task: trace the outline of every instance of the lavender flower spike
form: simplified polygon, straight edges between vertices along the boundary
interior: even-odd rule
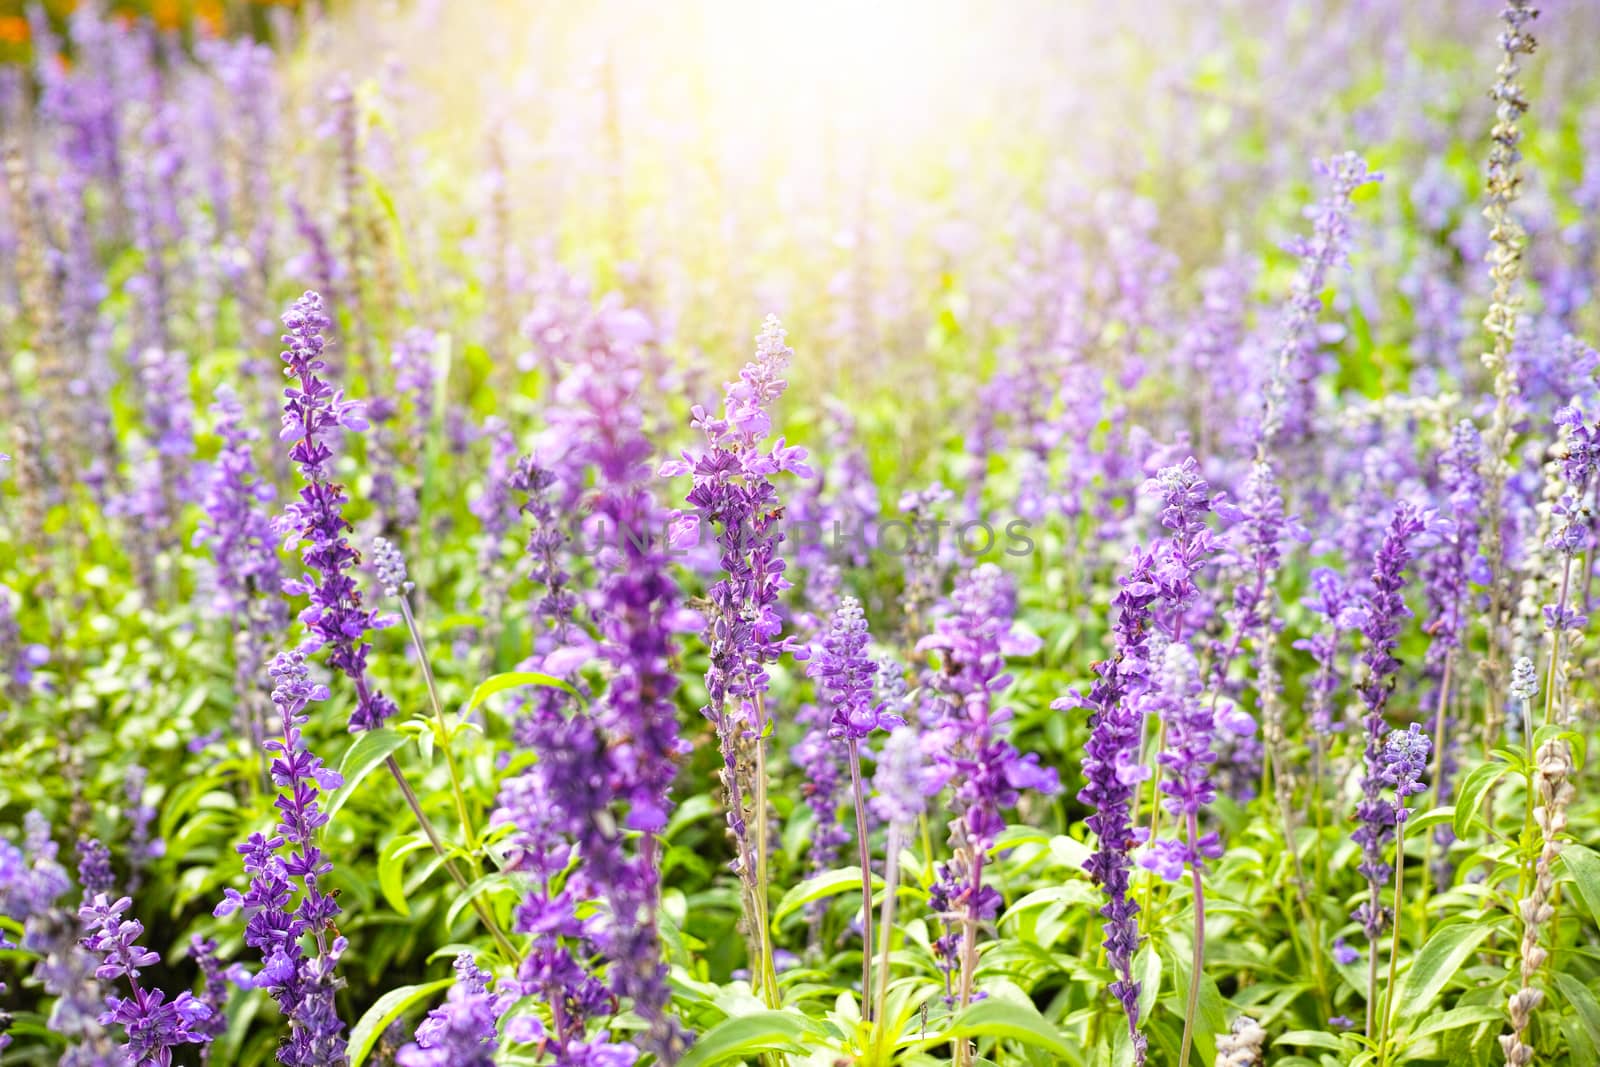
[[[319,794],[340,787],[343,779],[309,750],[301,732],[309,702],[328,698],[327,688],[310,682],[303,651],[279,652],[269,669],[275,684],[271,698],[281,718],[282,737],[268,743],[277,754],[270,772],[281,792],[274,804],[281,817],[270,837],[256,831],[238,848],[252,882],[244,895],[230,888],[214,912],[219,918],[241,910],[246,914],[245,943],[259,951],[264,964],[255,981],[258,988],[267,988],[290,1023],[290,1038],[278,1048],[278,1061],[289,1067],[320,1067],[344,1062],[345,1048],[344,1026],[337,1013],[334,996],[341,983],[334,971],[347,943],[333,925],[341,910],[333,896],[323,892],[319,881],[333,869],[316,844],[316,831],[328,821],[318,806]],[[308,956],[305,944],[308,937],[314,954]],[[297,906],[288,907],[299,890]]]
[[[186,990],[169,1003],[161,989],[145,988],[139,980],[142,968],[159,962],[160,957],[135,943],[144,930],[140,922],[121,918],[131,906],[131,900],[124,896],[112,904],[104,893],[97,893],[92,901],[85,902],[79,912],[87,933],[80,943],[103,960],[94,975],[103,982],[126,978],[134,995],[125,999],[109,994],[106,999],[108,1010],[98,1019],[102,1025],[121,1024],[128,1039],[121,1049],[134,1063],[170,1067],[173,1047],[183,1044],[203,1044],[211,1040],[203,1025],[211,1014],[210,1009]]]
[[[490,994],[488,987],[490,977],[477,967],[470,953],[460,953],[454,963],[458,981],[450,990],[444,1006],[431,1010],[416,1031],[416,1042],[401,1048],[396,1057],[397,1067],[494,1067],[494,1053],[499,1047],[498,1021],[516,997],[513,993]]]
[[[1085,863],[1085,870],[1108,897],[1099,914],[1104,918],[1104,948],[1115,977],[1109,992],[1123,1005],[1137,1064],[1145,1063],[1147,1039],[1138,1029],[1140,983],[1132,977],[1132,960],[1141,940],[1137,921],[1138,907],[1129,894],[1132,853],[1136,842],[1133,804],[1139,784],[1149,776],[1149,769],[1139,762],[1144,718],[1131,697],[1142,689],[1157,589],[1153,555],[1135,547],[1113,602],[1113,657],[1095,665],[1096,678],[1086,695],[1075,691],[1051,705],[1058,710],[1081,708],[1089,710],[1089,734],[1081,767],[1085,785],[1076,798],[1092,810],[1085,823],[1096,836],[1096,849]]]
[[[306,653],[329,646],[328,665],[351,679],[357,691],[357,705],[350,718],[350,731],[359,732],[379,727],[398,710],[390,698],[370,685],[365,665],[370,649],[364,634],[388,624],[375,612],[363,609],[360,592],[351,574],[360,558],[345,536],[352,528],[343,513],[346,497],[342,486],[329,480],[333,452],[324,438],[339,428],[360,431],[366,427],[358,402],[349,401],[320,376],[326,369],[323,332],[331,326],[318,294],[308,291],[283,315],[286,374],[297,382],[286,390],[281,438],[296,440],[289,454],[308,483],[280,518],[277,529],[288,536],[288,545],[303,541],[302,560],[312,573],[283,584],[289,595],[309,594],[312,603],[299,615],[309,630]]]
[[[766,843],[765,756],[769,723],[766,714],[767,667],[789,652],[804,660],[806,650],[785,636],[777,599],[789,585],[781,555],[783,509],[773,477],[784,472],[811,478],[804,448],[789,446],[781,436],[769,444],[772,428],[770,409],[788,387],[783,375],[793,354],[779,320],[769,315],[758,336],[756,356],[727,387],[720,418],[696,404],[692,424],[705,435],[704,449],[662,464],[657,473],[664,478],[692,473],[695,482],[685,501],[696,510],[674,516],[669,537],[674,548],[696,544],[702,515],[713,525],[725,576],[709,589],[708,637],[712,655],[706,677],[708,701],[702,712],[717,730],[724,763],[723,780],[747,918],[752,929],[752,954],[760,965],[759,985],[772,1008],[777,1006],[776,980],[767,935],[765,887],[760,885]]]

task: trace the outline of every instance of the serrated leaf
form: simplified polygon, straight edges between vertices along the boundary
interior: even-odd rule
[[[349,748],[342,759],[339,770],[344,783],[330,795],[325,813],[330,822],[365,778],[375,769],[406,743],[406,736],[388,727],[363,732]]]
[[[1468,957],[1493,928],[1488,923],[1462,924],[1440,928],[1418,951],[1411,966],[1400,980],[1396,1000],[1400,1018],[1412,1018],[1427,1010],[1447,983],[1454,977]]]
[[[737,1058],[747,1058],[763,1052],[779,1052],[799,1054],[806,1050],[800,1039],[815,1034],[813,1024],[798,1013],[779,1011],[756,1011],[729,1018],[700,1035],[686,1054],[679,1061],[679,1067],[708,1067]]]
[[[416,1003],[451,986],[454,982],[453,977],[427,983],[400,987],[384,994],[364,1013],[351,1030],[348,1045],[349,1067],[360,1067],[388,1026]]]
[[[1077,1064],[1084,1063],[1080,1050],[1067,1042],[1057,1027],[1044,1018],[1032,1004],[998,997],[991,997],[971,1005],[954,1018],[947,1032],[950,1037],[992,1037],[1016,1041],[1028,1046],[1049,1052],[1061,1061]]]

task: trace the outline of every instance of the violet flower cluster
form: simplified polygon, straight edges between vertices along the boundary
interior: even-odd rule
[[[905,721],[882,703],[874,703],[873,692],[880,665],[866,655],[870,634],[860,601],[850,595],[840,600],[827,632],[820,642],[820,652],[813,652],[806,674],[816,680],[828,710],[828,736],[833,739],[860,742],[877,730],[890,731]]]
[[[271,993],[291,1026],[288,1038],[278,1049],[278,1060],[288,1067],[322,1067],[343,1062],[346,1044],[344,1027],[334,1000],[341,983],[335,968],[348,943],[334,925],[341,910],[333,895],[323,891],[321,881],[333,870],[317,843],[317,831],[329,821],[318,804],[321,794],[339,787],[343,779],[308,748],[302,732],[310,702],[328,699],[328,688],[311,682],[303,651],[280,651],[269,668],[274,684],[272,699],[281,721],[281,736],[267,743],[272,753],[271,778],[280,791],[274,803],[280,818],[270,835],[256,832],[236,848],[252,881],[244,894],[230,887],[214,912],[219,918],[241,911],[246,915],[244,942],[259,951],[263,964],[254,985]]]
[[[247,423],[243,403],[227,384],[218,387],[212,409],[223,445],[207,477],[203,502],[205,516],[195,532],[193,544],[209,546],[211,555],[212,611],[219,617],[237,623],[233,642],[235,691],[241,710],[241,722],[258,751],[267,737],[256,684],[266,664],[269,647],[288,627],[287,607],[282,597],[282,570],[267,508],[276,496],[273,486],[261,477],[251,448],[258,435]]]
[[[572,634],[566,651],[592,653],[608,665],[609,684],[600,698],[568,709],[549,703],[533,704],[518,738],[539,753],[539,761],[503,785],[495,821],[512,825],[512,867],[532,875],[535,884],[516,914],[518,930],[534,937],[518,974],[519,989],[549,1005],[553,1032],[545,1036],[557,1064],[632,1063],[639,1049],[610,1041],[607,1031],[588,1028],[610,1017],[625,1000],[648,1025],[639,1043],[662,1063],[675,1063],[689,1045],[688,1035],[666,1009],[670,1000],[658,922],[660,876],[655,836],[666,828],[672,780],[684,747],[676,732],[673,634],[687,623],[664,548],[637,533],[659,527],[663,517],[649,490],[649,448],[637,395],[640,385],[638,315],[603,305],[589,335],[599,341],[559,384],[560,412],[552,426],[570,446],[558,464],[572,474],[569,490],[593,475],[593,488],[574,501],[596,526],[610,527],[612,536],[598,536],[600,582],[588,604],[600,638],[592,648],[581,639],[566,604],[577,603],[562,571],[549,587],[563,598],[557,621]],[[560,568],[559,542],[536,535],[530,549],[536,570]],[[530,462],[523,466],[542,509],[555,482]],[[604,903],[599,913],[580,920],[577,909],[585,900]],[[602,980],[591,960],[610,961]]]
[[[1352,151],[1316,163],[1317,173],[1329,183],[1324,197],[1310,213],[1314,221],[1311,238],[1295,237],[1286,248],[1301,261],[1279,331],[1276,355],[1263,391],[1263,412],[1254,437],[1262,450],[1283,432],[1293,441],[1309,431],[1312,405],[1309,391],[1318,371],[1315,361],[1317,320],[1322,310],[1321,296],[1329,272],[1347,263],[1351,232],[1352,196],[1363,185],[1381,181],[1384,176],[1369,170],[1364,160]]]
[[[364,635],[388,624],[378,613],[363,608],[361,594],[352,574],[360,559],[345,535],[353,528],[344,515],[344,487],[330,480],[333,453],[325,438],[339,428],[361,431],[366,425],[357,402],[347,400],[320,375],[326,370],[323,332],[331,326],[318,293],[308,291],[283,315],[285,374],[296,381],[285,393],[281,438],[295,441],[288,458],[299,466],[307,483],[281,516],[278,528],[293,543],[303,541],[302,560],[311,573],[283,583],[285,593],[310,596],[310,605],[299,614],[309,632],[303,648],[308,653],[329,647],[328,665],[351,679],[358,699],[348,724],[354,733],[381,727],[397,710],[392,700],[369,682],[366,663],[370,648]]]
[[[470,953],[462,952],[455,960],[456,983],[450,988],[445,1005],[430,1011],[416,1029],[414,1042],[400,1049],[395,1060],[397,1067],[494,1067],[494,1054],[499,1046],[499,1021],[516,998],[513,992],[489,992],[489,976],[478,967]],[[518,1032],[512,1037],[534,1039],[536,1035]]]
[[[1405,501],[1397,505],[1385,538],[1375,557],[1372,575],[1373,593],[1366,604],[1360,629],[1367,644],[1362,659],[1367,673],[1357,689],[1365,707],[1365,773],[1362,784],[1363,796],[1356,809],[1357,827],[1351,839],[1363,849],[1358,869],[1370,885],[1368,899],[1358,906],[1353,916],[1362,925],[1370,941],[1376,941],[1387,923],[1387,915],[1379,900],[1379,888],[1393,873],[1385,852],[1396,831],[1396,808],[1382,800],[1382,788],[1386,783],[1385,736],[1388,730],[1386,710],[1401,665],[1395,654],[1404,620],[1412,614],[1404,602],[1405,568],[1412,558],[1416,540],[1428,525],[1428,517]]]
[[[721,742],[729,823],[736,844],[738,873],[747,883],[755,877],[755,858],[739,753],[741,743],[763,744],[769,725],[763,709],[769,679],[767,668],[786,652],[805,658],[805,648],[784,636],[778,598],[789,585],[780,548],[785,536],[780,526],[783,511],[773,476],[785,473],[811,478],[804,448],[787,445],[782,435],[767,445],[772,429],[770,409],[787,388],[783,375],[793,355],[777,317],[768,316],[758,334],[756,356],[726,388],[722,415],[717,417],[698,404],[693,409],[693,426],[705,435],[704,447],[659,465],[661,478],[692,474],[694,483],[685,500],[696,510],[674,514],[669,541],[675,549],[697,543],[702,516],[713,526],[724,576],[708,590],[707,636],[711,653],[706,679],[708,702],[701,712],[714,724]]]
[[[930,755],[938,768],[938,786],[953,785],[950,836],[957,856],[939,867],[930,905],[946,918],[947,932],[934,945],[947,976],[960,970],[960,1003],[971,1000],[978,927],[996,919],[1002,902],[999,893],[983,879],[985,861],[1005,826],[1003,813],[1018,804],[1025,789],[1049,796],[1060,790],[1056,771],[1041,765],[1036,753],[1021,754],[1008,737],[1013,708],[996,703],[1012,679],[1006,671],[1006,656],[1030,655],[1039,649],[1039,639],[1015,628],[1016,596],[1014,580],[994,565],[985,563],[961,577],[952,596],[951,610],[917,646],[920,652],[938,652],[938,667],[930,672],[929,683],[935,697],[925,724]]]
[[[1083,766],[1085,785],[1077,798],[1092,809],[1085,822],[1096,835],[1096,848],[1084,867],[1108,898],[1102,909],[1107,957],[1116,977],[1109,990],[1124,1006],[1137,1063],[1144,1063],[1148,1039],[1138,1031],[1139,982],[1132,977],[1132,960],[1141,939],[1137,923],[1138,907],[1128,895],[1133,849],[1140,841],[1134,823],[1138,785],[1151,775],[1141,753],[1145,714],[1153,693],[1160,693],[1158,650],[1183,641],[1200,596],[1194,578],[1214,553],[1218,541],[1205,520],[1217,503],[1193,458],[1161,470],[1143,489],[1161,501],[1161,523],[1169,533],[1149,549],[1132,549],[1113,602],[1112,657],[1095,665],[1097,677],[1086,695],[1075,691],[1051,705],[1058,710],[1083,708],[1091,712]],[[1181,771],[1179,791],[1197,798],[1208,795],[1203,784],[1207,764],[1198,760],[1200,738],[1213,727],[1199,721],[1200,712],[1189,710],[1184,715],[1193,729],[1184,734],[1187,753],[1175,753],[1169,763]],[[1185,844],[1156,846],[1163,855],[1181,848],[1184,861],[1197,858]]]
[[[106,1000],[107,1011],[100,1018],[101,1025],[122,1025],[127,1039],[121,1049],[134,1063],[171,1067],[173,1048],[183,1044],[205,1044],[211,1037],[204,1025],[212,1013],[206,1004],[185,990],[169,1002],[160,988],[148,988],[140,982],[141,969],[159,962],[159,956],[137,944],[144,927],[136,920],[122,918],[133,902],[126,896],[112,903],[102,891],[79,909],[86,932],[81,944],[102,961],[95,972],[97,978],[108,983],[126,978],[133,996],[123,998],[108,993]]]

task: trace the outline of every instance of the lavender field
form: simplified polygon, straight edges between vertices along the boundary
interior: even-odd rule
[[[1600,3],[1583,0],[1323,0],[814,4],[720,0],[77,4],[0,8],[0,1065],[883,1067],[1357,1067],[1600,1064],[1600,776],[1586,761],[1600,718],[1589,614],[1600,597]]]

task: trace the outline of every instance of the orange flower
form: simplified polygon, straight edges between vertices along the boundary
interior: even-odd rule
[[[0,44],[25,44],[29,39],[29,25],[25,18],[18,16],[0,16]]]

